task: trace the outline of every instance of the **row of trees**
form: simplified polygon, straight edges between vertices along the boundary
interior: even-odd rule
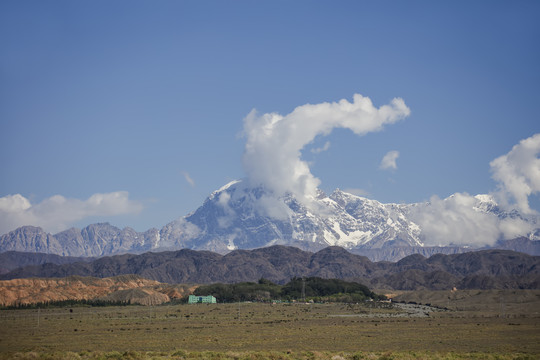
[[[112,306],[126,306],[131,304],[125,301],[117,301],[94,299],[82,299],[80,300],[70,299],[67,300],[49,301],[44,302],[30,303],[21,303],[8,306],[1,307],[0,309],[33,309],[56,308],[68,307],[87,306],[97,307]]]
[[[338,279],[325,279],[317,277],[302,278],[296,277],[284,285],[279,285],[263,278],[256,283],[252,282],[247,282],[232,284],[226,284],[220,283],[201,286],[195,290],[194,295],[200,296],[211,295],[215,297],[220,302],[257,301],[263,301],[282,300],[286,301],[297,300],[313,300],[319,302],[331,301],[334,302],[358,302],[370,299],[377,300],[386,298],[384,296],[376,294],[364,285],[354,282],[350,282]]]

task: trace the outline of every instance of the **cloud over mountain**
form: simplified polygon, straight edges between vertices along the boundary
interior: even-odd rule
[[[497,181],[499,185],[496,195],[501,204],[508,206],[514,206],[522,212],[526,214],[536,213],[529,205],[529,196],[540,193],[540,158],[538,158],[540,151],[540,132],[526,139],[521,140],[518,144],[513,147],[510,152],[491,161],[490,164],[493,178]]]
[[[499,239],[501,231],[499,227],[500,220],[495,214],[481,211],[476,207],[478,199],[466,193],[457,193],[443,200],[436,196],[432,196],[428,204],[415,207],[412,212],[412,219],[422,228],[422,236],[425,244],[430,246],[465,245],[472,245],[479,246],[492,245]]]
[[[540,152],[540,134],[536,134],[526,139],[522,140],[506,154],[499,157],[490,162],[493,178],[498,182],[497,188],[491,195],[473,196],[466,193],[457,193],[448,198],[443,200],[436,196],[431,197],[429,206],[423,207],[417,207],[413,213],[413,219],[421,226],[426,245],[493,245],[499,238],[509,239],[519,236],[523,236],[534,230],[534,226],[519,216],[499,218],[494,213],[484,211],[476,207],[480,197],[496,206],[500,206],[507,211],[516,209],[523,215],[535,215],[537,212],[529,207],[529,196],[540,193],[540,160],[537,156]]]
[[[244,120],[244,134],[246,138],[245,152],[243,158],[243,166],[250,182],[254,186],[262,185],[277,197],[287,193],[293,194],[298,200],[307,205],[316,197],[320,180],[311,173],[308,163],[301,159],[301,150],[318,136],[327,136],[336,128],[342,128],[349,129],[359,136],[382,130],[385,125],[394,123],[409,115],[410,111],[401,98],[393,99],[390,104],[378,108],[373,105],[370,99],[358,94],[354,94],[352,103],[344,99],[337,102],[314,104],[307,104],[296,108],[290,113],[286,115],[271,113],[260,115],[253,109]]]
[[[258,201],[261,214],[277,219],[285,219],[289,210],[277,199],[288,192],[313,211],[324,212],[322,208],[317,208],[314,201],[321,181],[312,174],[308,163],[301,158],[301,151],[317,137],[329,135],[335,127],[349,129],[359,136],[382,130],[385,125],[394,123],[408,116],[411,112],[402,99],[395,99],[388,105],[376,108],[369,98],[356,94],[351,102],[342,99],[338,102],[299,106],[287,115],[272,113],[259,115],[253,110],[244,120],[244,133],[246,141],[243,163],[251,187],[262,185],[267,191]],[[495,200],[506,210],[517,209],[525,215],[535,213],[528,205],[528,196],[540,192],[540,161],[537,156],[540,151],[540,133],[520,142],[509,153],[494,160],[490,163],[494,179],[498,182],[498,189],[489,196],[481,198],[464,193],[457,193],[446,199],[432,196],[428,205],[415,207],[411,214],[412,218],[422,229],[422,237],[427,245],[473,245],[478,246],[491,245],[500,239],[526,235],[533,230],[530,223],[519,217],[500,218],[494,213],[477,207],[479,203],[498,205]],[[381,170],[396,170],[399,151],[393,150],[385,154],[379,166]],[[331,144],[327,141],[323,147],[311,151],[318,152],[327,150]]]
[[[20,194],[8,195],[0,198],[0,233],[5,233],[21,226],[31,224],[35,226],[39,226],[49,231],[54,232],[64,230],[74,223],[87,217],[94,216],[112,216],[126,214],[135,214],[140,212],[143,208],[141,203],[129,199],[128,191],[119,191],[108,193],[97,193],[84,200],[69,198],[59,195],[55,195],[46,199],[35,205],[31,204],[29,200]]]

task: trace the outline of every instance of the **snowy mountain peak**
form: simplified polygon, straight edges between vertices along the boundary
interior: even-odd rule
[[[216,190],[210,195],[208,199],[210,200],[212,199],[219,194],[220,194],[226,191],[233,186],[241,182],[241,180],[234,180],[219,188],[221,189]]]
[[[475,209],[482,211],[487,212],[498,210],[498,204],[495,200],[493,196],[488,194],[479,194],[473,197],[477,200],[477,201],[475,205]]]
[[[335,245],[351,249],[358,247],[369,248],[378,248],[392,244],[411,246],[422,245],[419,227],[407,218],[408,210],[407,206],[392,204],[385,204],[336,190],[329,196],[320,190],[311,203],[303,203],[290,194],[277,198],[261,187],[250,188],[243,181],[233,181],[212,193],[200,208],[167,228],[161,236],[168,246],[186,247],[224,252],[239,248],[253,248],[278,244],[293,245],[312,250]]]
[[[161,235],[168,247],[186,247],[196,249],[204,249],[225,253],[234,249],[248,249],[278,244],[292,245],[309,250],[316,250],[328,246],[339,246],[349,249],[374,249],[401,246],[424,246],[434,232],[434,226],[441,226],[441,230],[456,234],[456,230],[472,231],[470,217],[473,213],[486,214],[482,220],[487,220],[484,225],[495,225],[507,228],[515,223],[502,223],[507,217],[516,218],[515,214],[501,211],[491,195],[481,195],[473,196],[457,193],[443,200],[432,199],[437,202],[407,204],[383,203],[336,189],[329,196],[320,190],[315,198],[308,201],[295,198],[291,193],[277,197],[262,187],[250,187],[248,182],[236,180],[213,192],[200,208],[178,221],[166,231],[162,230]],[[527,225],[524,229],[535,228],[537,223],[524,218],[518,219]],[[496,229],[489,234],[496,237],[501,230]],[[465,221],[466,229],[460,229],[460,221]],[[468,208],[464,215],[458,212],[464,208]],[[432,221],[443,215],[443,221]],[[523,236],[530,232],[524,230]],[[449,220],[444,220],[445,213]]]
[[[129,228],[119,229],[107,224],[93,224],[81,230],[71,229],[55,235],[45,234],[40,229],[28,227],[3,236],[0,250],[38,251],[76,256],[99,256],[127,252],[139,252],[153,250],[174,250],[184,248],[214,251],[224,253],[237,249],[250,249],[274,245],[290,245],[314,252],[328,246],[338,246],[355,251],[429,246],[454,245],[475,247],[493,244],[498,240],[524,236],[536,241],[540,236],[540,217],[525,216],[514,210],[509,212],[501,209],[490,195],[471,196],[464,193],[458,193],[442,200],[434,196],[429,203],[401,204],[386,204],[337,189],[328,196],[321,191],[311,200],[297,199],[291,193],[278,197],[261,186],[251,187],[247,181],[235,180],[213,192],[200,207],[191,213],[168,224],[160,230],[152,229],[144,233],[138,233]]]

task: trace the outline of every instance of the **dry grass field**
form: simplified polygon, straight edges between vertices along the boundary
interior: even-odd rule
[[[423,299],[450,310],[398,304],[264,304],[254,303],[107,307],[101,308],[81,307],[32,310],[0,310],[0,359],[23,358],[54,358],[77,359],[120,358],[157,358],[259,359],[272,358],[295,359],[403,359],[426,358],[451,359],[481,358],[490,359],[540,359],[540,291],[514,291],[496,292],[421,292],[400,294],[400,297],[419,303]]]

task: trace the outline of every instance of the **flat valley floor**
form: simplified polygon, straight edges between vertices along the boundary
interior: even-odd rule
[[[106,307],[82,307],[0,311],[0,359],[17,358],[211,358],[289,358],[304,359],[327,358],[342,359],[425,358],[459,358],[540,359],[540,290],[509,290],[504,291],[412,292],[398,295],[407,301],[432,305],[374,303],[350,304],[326,304],[282,303],[274,304],[252,303]]]

